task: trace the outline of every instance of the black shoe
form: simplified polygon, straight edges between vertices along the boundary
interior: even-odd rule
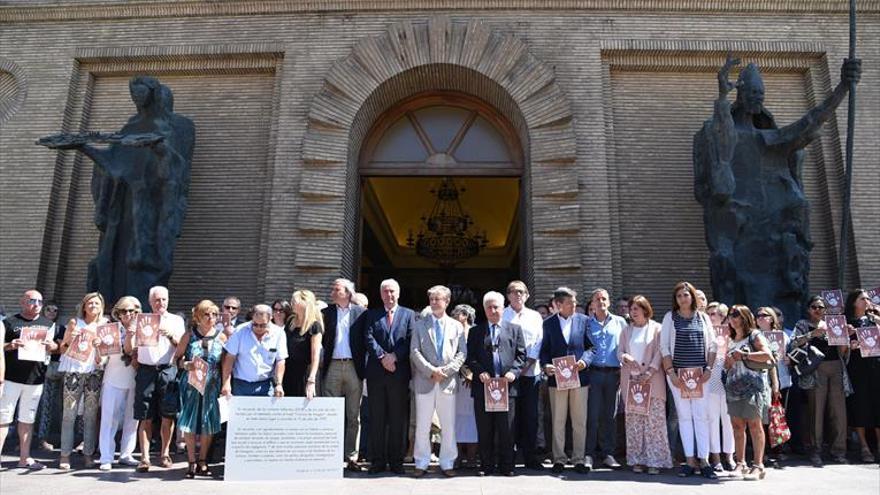
[[[557,474],[561,474],[564,470],[564,464],[560,463],[554,463],[551,469],[552,473]]]
[[[682,465],[679,471],[678,476],[681,477],[687,477],[692,476],[695,472],[695,468],[687,464],[684,465]]]
[[[812,454],[810,457],[810,461],[813,467],[820,468],[822,468],[824,464],[821,458],[820,454],[816,453],[817,454]]]
[[[401,475],[405,474],[405,470],[403,465],[395,465],[390,468],[390,471],[395,474],[400,475]]]
[[[710,480],[716,480],[718,477],[713,468],[707,464],[702,466],[700,470],[703,477]]]
[[[369,468],[368,473],[371,474],[379,474],[385,471],[387,468],[383,465],[374,465]]]
[[[501,474],[506,477],[511,477],[515,476],[515,472],[513,470],[509,470],[507,471],[503,471],[499,474]]]
[[[723,466],[724,471],[730,472],[734,471],[735,467],[733,463],[731,463],[727,457],[723,455],[721,462],[722,468]]]
[[[591,470],[584,465],[584,464],[579,463],[574,466],[574,471],[579,474],[589,474]]]
[[[493,475],[495,471],[493,470],[495,469],[485,468],[480,468],[478,472],[478,476],[482,477],[489,476]]]
[[[346,466],[346,470],[350,472],[360,473],[364,471],[364,468],[351,459],[347,464]]]
[[[541,463],[537,462],[532,462],[524,464],[526,465],[524,466],[528,469],[536,471],[543,471],[546,469],[545,468]]]
[[[848,460],[845,456],[839,455],[841,456],[834,456],[832,460],[833,460],[834,463],[839,464],[845,465],[849,464]]]

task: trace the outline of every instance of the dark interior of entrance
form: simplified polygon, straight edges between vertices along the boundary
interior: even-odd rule
[[[427,305],[426,289],[440,283],[451,288],[453,295],[450,308],[459,303],[466,303],[479,310],[483,293],[490,290],[503,291],[508,281],[519,278],[521,226],[519,205],[520,183],[518,178],[453,177],[455,185],[461,192],[459,199],[463,210],[474,221],[468,233],[485,237],[485,246],[475,255],[451,267],[441,266],[438,260],[418,254],[413,244],[420,232],[428,233],[423,218],[428,219],[438,198],[431,191],[436,191],[443,181],[442,177],[370,177],[362,181],[362,239],[360,280],[358,286],[365,289],[372,308],[381,305],[378,288],[382,279],[393,278],[401,284],[401,304],[419,310]]]

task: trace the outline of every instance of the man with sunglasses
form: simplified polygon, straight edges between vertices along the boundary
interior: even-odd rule
[[[221,310],[222,318],[218,322],[218,326],[221,326],[223,331],[228,337],[235,332],[236,327],[245,323],[245,319],[240,317],[241,303],[237,297],[233,296],[229,296],[224,299]]]
[[[220,394],[228,396],[267,396],[284,397],[282,382],[285,370],[285,361],[288,356],[286,337],[283,329],[271,323],[271,307],[265,304],[259,304],[254,307],[253,320],[240,328],[224,343],[224,348],[227,353],[223,359],[222,371],[223,383]]]
[[[18,420],[17,427],[20,444],[20,456],[18,467],[33,470],[43,469],[45,466],[30,457],[31,436],[38,406],[42,392],[48,360],[48,353],[58,348],[53,339],[55,324],[40,313],[44,302],[42,296],[37,290],[27,290],[20,300],[21,311],[15,315],[7,318],[3,321],[5,328],[3,343],[6,380],[0,400],[0,451],[2,451],[15,410],[18,405]],[[34,326],[43,326],[49,329],[42,345],[46,347],[47,357],[45,361],[18,360],[18,349],[26,344],[21,338],[22,329]]]

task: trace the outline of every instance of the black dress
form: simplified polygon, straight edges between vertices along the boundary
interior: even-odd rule
[[[311,337],[322,333],[320,325],[315,321],[304,335],[300,335],[300,328],[289,325],[285,327],[287,343],[288,356],[285,362],[285,372],[282,385],[286,396],[293,397],[306,397],[305,388],[311,362]]]
[[[848,425],[852,427],[862,427],[870,429],[876,427],[880,427],[880,392],[878,392],[878,383],[880,383],[880,357],[863,358],[859,350],[855,349],[850,352],[849,362],[847,368],[851,382],[853,386],[854,394],[847,398]],[[855,320],[850,320],[849,324],[856,328],[875,325],[866,317],[862,317]],[[852,335],[850,340],[856,340],[858,336]]]

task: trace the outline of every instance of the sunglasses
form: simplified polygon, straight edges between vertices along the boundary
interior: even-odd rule
[[[764,313],[760,313],[756,315],[758,319],[759,318],[771,317],[771,315]]]
[[[273,308],[273,312],[282,312],[284,311],[283,308]]]
[[[732,311],[734,312],[730,312],[728,316],[731,318],[739,318],[742,316],[740,312]]]
[[[133,314],[138,312],[138,310],[134,308],[129,308],[125,309],[120,309],[119,312],[121,314]]]
[[[223,305],[224,309],[231,310],[238,310],[239,308],[240,307],[228,305]]]
[[[824,310],[827,308],[824,306],[812,305],[811,304],[810,309],[815,310]]]

